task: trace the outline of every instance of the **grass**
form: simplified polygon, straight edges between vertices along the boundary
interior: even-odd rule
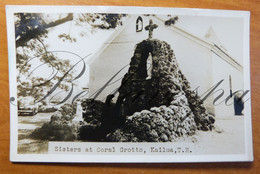
[[[21,130],[18,130],[18,154],[46,154],[48,151],[48,141],[34,140],[33,140],[29,137],[33,130],[22,129],[23,130],[19,129]]]

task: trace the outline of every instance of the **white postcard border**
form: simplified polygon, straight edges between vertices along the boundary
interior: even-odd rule
[[[169,8],[155,7],[119,7],[97,6],[19,6],[14,6],[8,5],[6,7],[6,11],[8,42],[9,72],[10,97],[14,97],[17,98],[16,77],[15,42],[14,21],[13,14],[19,12],[53,13],[71,12],[74,13],[89,12],[87,13],[96,12],[104,12],[123,13],[138,14],[142,13],[165,14],[191,15],[198,16],[211,16],[232,17],[234,16],[244,18],[244,68],[249,71],[244,71],[244,79],[245,89],[250,89],[250,64],[249,53],[250,55],[249,46],[249,19],[250,13],[245,11],[212,10],[204,9]],[[79,155],[71,155],[61,154],[57,155],[51,154],[17,154],[18,138],[18,122],[17,109],[14,105],[10,104],[10,160],[14,162],[77,162],[81,163],[86,162],[104,162],[108,163],[123,162],[195,162],[217,162],[240,161],[253,161],[252,134],[251,105],[250,99],[246,104],[245,117],[245,138],[246,150],[245,154],[217,155],[186,155],[182,156],[164,155],[128,155],[127,157],[120,155],[93,155],[89,156]],[[13,103],[18,104],[15,100]]]

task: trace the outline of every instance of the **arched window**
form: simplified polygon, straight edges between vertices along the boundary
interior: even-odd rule
[[[136,21],[136,32],[141,32],[143,29],[143,21],[141,17],[139,16]]]

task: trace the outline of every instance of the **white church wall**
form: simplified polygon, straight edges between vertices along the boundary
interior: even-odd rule
[[[215,57],[214,53],[211,52],[209,48],[203,45],[203,40],[200,44],[196,39],[187,37],[179,32],[175,32],[172,28],[166,26],[159,20],[152,17],[154,23],[159,24],[158,28],[154,30],[153,38],[165,41],[170,44],[176,56],[177,61],[181,70],[191,84],[191,88],[195,90],[196,88],[199,95],[203,94],[215,84],[219,78],[224,78],[226,83],[228,84],[228,76],[224,73],[218,73],[217,69],[221,69],[219,67],[215,67],[216,63],[227,64],[226,62],[223,63],[221,59]],[[105,101],[106,96],[110,94],[121,85],[121,81],[124,75],[128,70],[130,61],[135,49],[135,45],[143,40],[148,38],[148,32],[144,29],[149,23],[150,16],[142,16],[143,22],[143,30],[140,32],[136,32],[136,21],[138,14],[132,18],[130,23],[110,42],[104,43],[105,49],[90,63],[90,77],[89,86],[90,98],[98,90],[113,76],[121,69],[126,66],[110,83],[96,99]],[[209,112],[213,114],[227,115],[231,114],[231,109],[223,108],[223,106],[219,106],[216,113],[213,103],[214,95],[212,95],[206,100],[204,102]],[[232,78],[234,75],[234,83],[238,82],[236,72],[232,72]],[[229,87],[224,84],[225,91],[229,91]]]
[[[154,31],[154,38],[159,38],[157,39],[163,40],[170,44],[172,49],[173,49],[178,63],[181,70],[190,83],[192,90],[198,88],[197,92],[199,96],[203,94],[213,85],[212,78],[212,57],[211,59],[212,54],[210,50],[192,39],[173,31],[170,27],[165,27],[164,25],[160,27]],[[210,113],[214,114],[214,108],[212,104],[213,102],[213,96],[210,96],[204,103]]]
[[[109,84],[96,99],[104,101],[107,95],[111,94],[114,90],[118,88],[124,75],[128,70],[130,61],[132,56],[133,56],[134,50],[136,43],[140,42],[136,35],[135,26],[135,22],[134,17],[128,26],[124,28],[122,32],[118,34],[118,36],[109,43],[104,43],[103,47],[106,47],[101,54],[96,57],[90,64],[90,73],[89,92],[92,97],[95,92],[100,89],[119,71],[124,67],[125,67]]]
[[[213,54],[213,64],[216,65],[212,67],[213,71],[213,83],[216,84],[221,80],[223,79],[223,81],[216,90],[220,89],[220,91],[215,93],[214,94],[214,98],[215,98],[220,95],[220,94],[223,89],[224,95],[216,102],[215,107],[215,114],[218,116],[230,116],[234,115],[234,109],[233,98],[230,99],[227,103],[226,105],[225,100],[230,94],[230,87],[229,76],[231,76],[232,89],[232,93],[233,92],[244,89],[243,84],[243,73],[231,65],[227,63],[217,55]]]

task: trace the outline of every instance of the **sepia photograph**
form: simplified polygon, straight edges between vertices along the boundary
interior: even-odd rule
[[[166,8],[133,7],[55,6],[7,6],[8,45],[9,53],[11,144],[11,161],[22,162],[200,162],[253,161],[251,117],[249,50],[249,12],[239,11]]]

